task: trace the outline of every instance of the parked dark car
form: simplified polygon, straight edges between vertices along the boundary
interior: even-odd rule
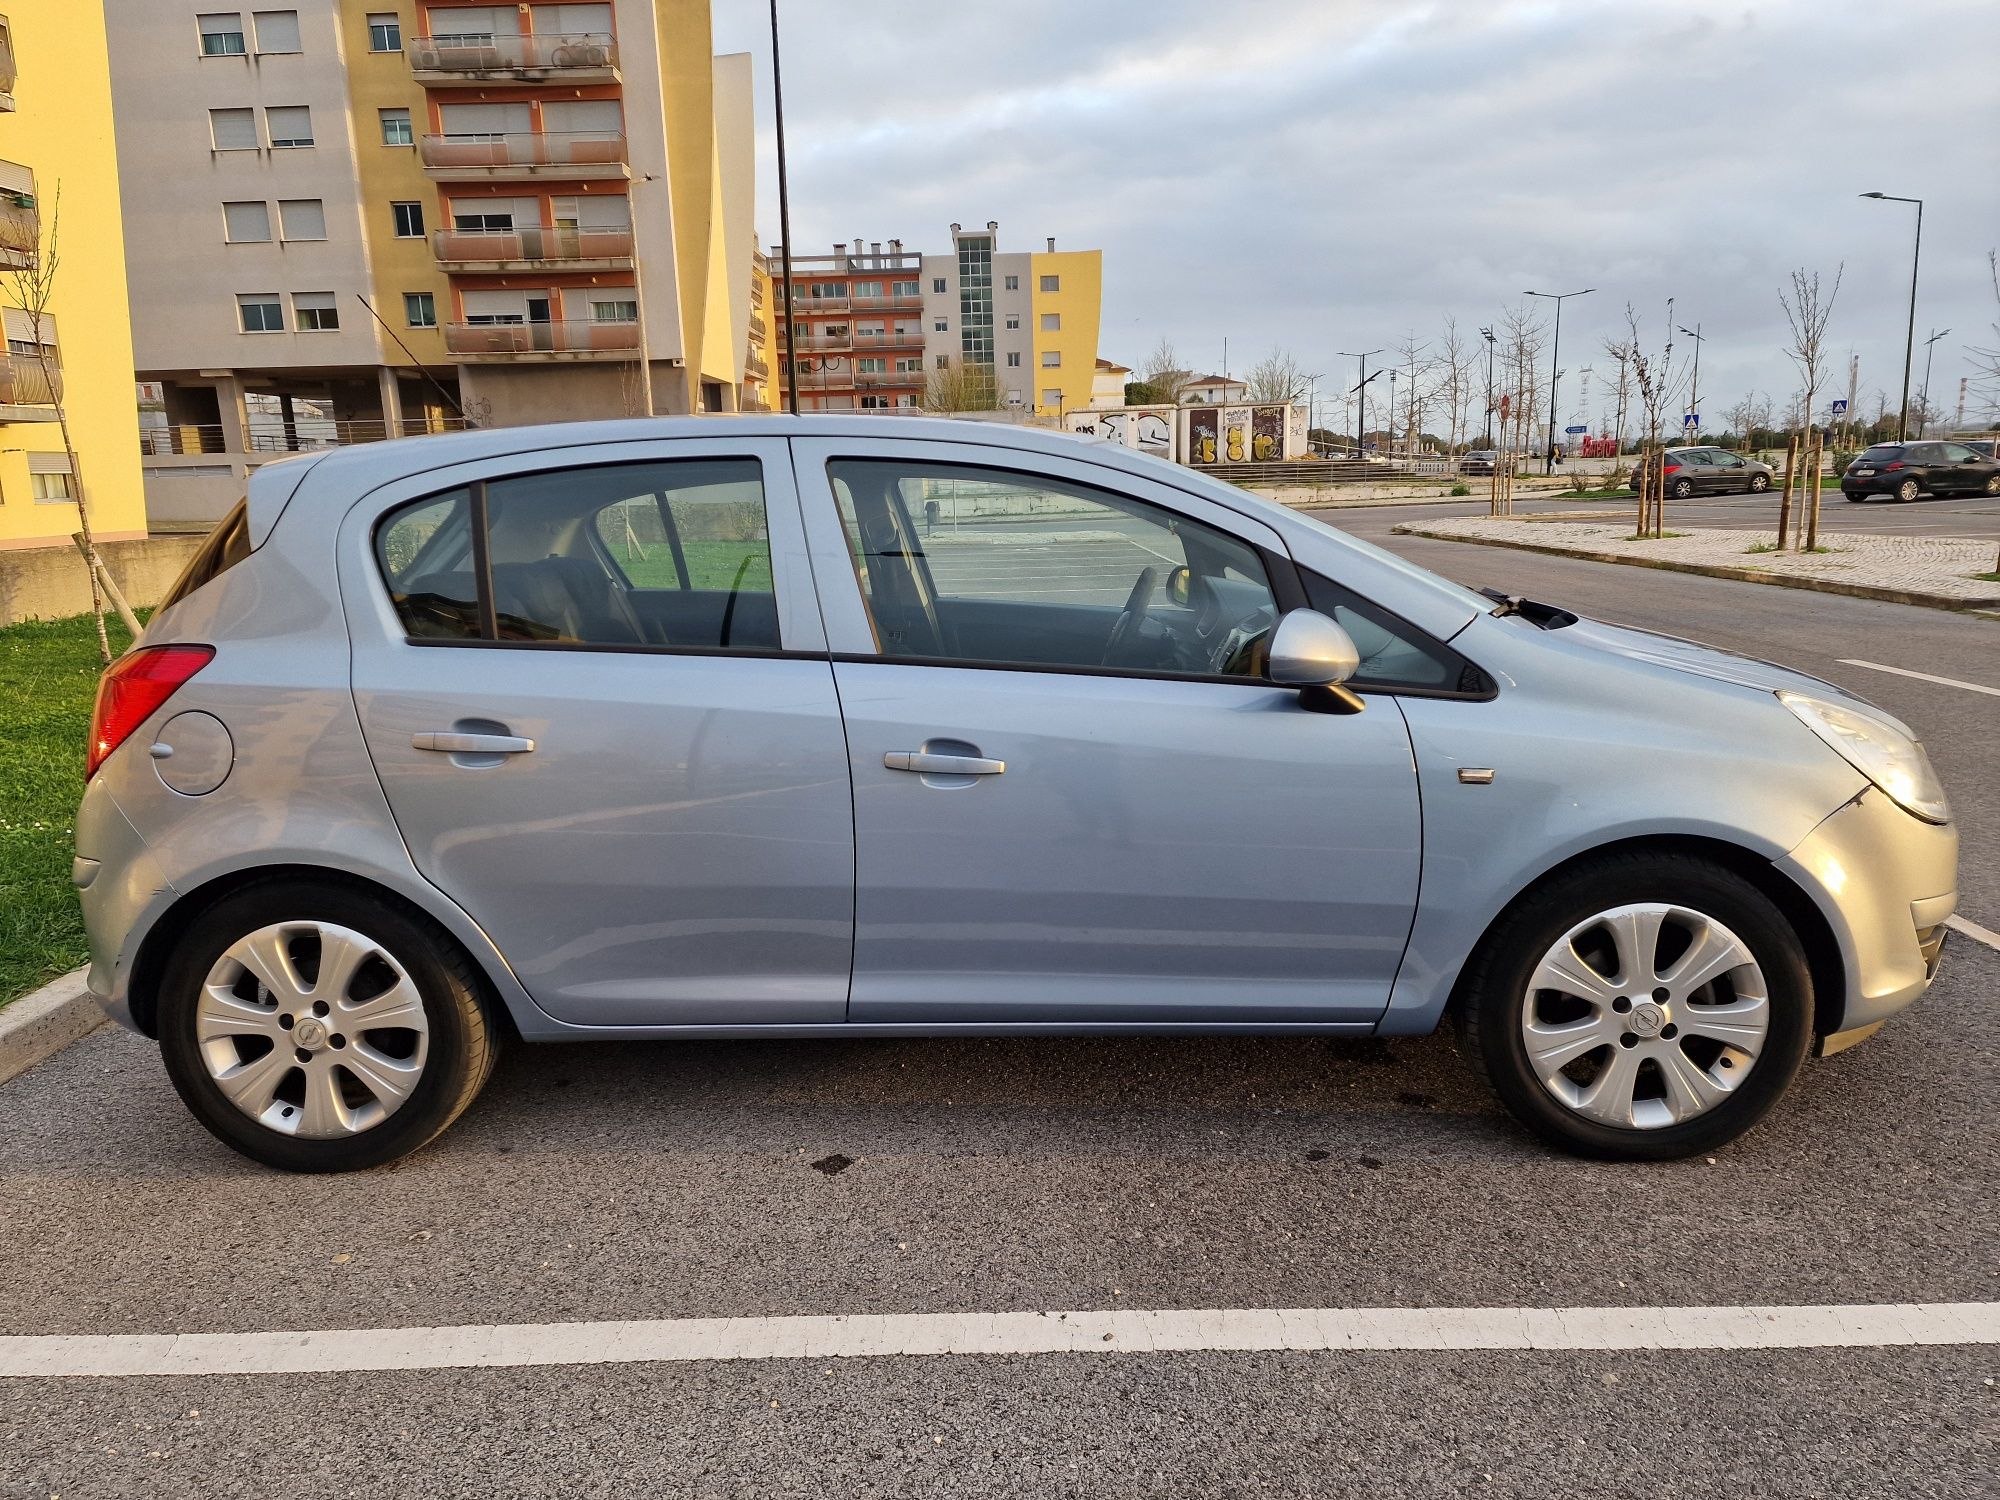
[[[1674,499],[1687,499],[1698,493],[1744,492],[1761,494],[1772,486],[1774,471],[1770,466],[1724,449],[1713,447],[1667,448],[1664,457],[1664,476],[1668,494]],[[1640,467],[1635,465],[1629,477],[1630,487],[1636,491],[1640,483]]]
[[[1911,502],[1926,494],[1938,497],[1977,494],[2000,495],[2000,463],[1968,444],[1941,440],[1874,444],[1853,460],[1841,478],[1841,488],[1848,501],[1859,502],[1879,496],[1888,496]]]
[[[1465,475],[1491,475],[1495,472],[1496,452],[1492,450],[1468,451],[1462,458],[1460,464],[1460,474]]]

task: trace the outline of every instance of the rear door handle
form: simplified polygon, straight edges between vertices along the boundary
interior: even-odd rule
[[[895,770],[927,774],[960,775],[999,775],[1005,771],[1005,761],[974,756],[919,752],[886,752],[883,759],[885,767]]]
[[[533,752],[537,743],[531,738],[492,734],[449,732],[421,732],[413,735],[412,744],[415,749],[448,753],[493,754],[521,754]]]

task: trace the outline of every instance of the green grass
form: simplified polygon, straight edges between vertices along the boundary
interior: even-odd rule
[[[27,622],[0,629],[0,764],[6,769],[0,776],[0,1006],[81,963],[88,956],[80,910],[70,879],[75,811],[82,792],[82,767],[91,708],[101,667],[94,628],[87,615],[65,620]],[[115,616],[108,623],[114,653],[129,643]]]
[[[1981,581],[2000,582],[2000,571],[1994,571],[1970,575],[1975,579]]]
[[[1771,553],[1782,550],[1777,543],[1764,542],[1752,545],[1744,550],[1748,553],[1756,554]]]
[[[773,592],[773,583],[767,542],[760,539],[752,541],[689,541],[682,547],[692,589],[727,591],[736,586],[747,592]],[[678,588],[679,582],[672,553],[664,542],[647,544],[643,558],[623,547],[613,547],[614,556],[635,588]]]

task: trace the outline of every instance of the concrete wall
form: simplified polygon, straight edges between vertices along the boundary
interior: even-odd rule
[[[66,541],[63,545],[0,553],[0,626],[32,618],[64,618],[90,610],[90,589],[82,557]],[[114,578],[135,609],[157,603],[203,540],[193,535],[101,543],[98,549]]]

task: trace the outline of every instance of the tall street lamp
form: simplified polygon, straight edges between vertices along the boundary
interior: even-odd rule
[[[1545,461],[1545,474],[1553,474],[1558,380],[1557,358],[1559,351],[1561,302],[1571,297],[1591,293],[1594,287],[1560,294],[1553,294],[1529,290],[1524,295],[1554,301],[1556,308],[1552,345],[1549,420]]]
[[[1913,204],[1916,208],[1915,230],[1913,246],[1911,285],[1906,341],[1906,354],[1898,435],[1899,440],[1907,440],[1910,377],[1913,357],[1915,312],[1921,244],[1923,199],[1890,195],[1880,192],[1868,192],[1858,196],[1869,199]]]
[[[1940,331],[1934,331],[1927,340],[1926,366],[1919,401],[1919,437],[1923,436],[1927,425],[1929,411],[1928,392],[1935,343],[1952,331],[1948,328]]]
[[[1491,327],[1482,327],[1479,331],[1486,343],[1488,351],[1486,389],[1484,446],[1490,451],[1493,447],[1492,423],[1494,412],[1493,394],[1495,334]]]
[[[1367,385],[1369,378],[1366,367],[1366,360],[1373,355],[1385,351],[1378,349],[1357,354],[1346,351],[1336,351],[1340,357],[1356,357],[1360,361],[1358,381],[1352,392],[1357,398],[1354,438],[1357,454],[1364,449],[1363,430],[1365,423],[1365,412],[1366,400],[1363,388]]]
[[[785,293],[784,312],[786,343],[784,362],[787,409],[795,417],[799,411],[797,381],[798,369],[794,311],[795,289],[793,285],[785,136],[779,56],[779,27],[778,0],[770,0],[770,22],[772,41],[772,66],[779,198],[780,202],[781,256]]]
[[[1698,444],[1700,431],[1699,364],[1703,337],[1699,320],[1694,330],[1679,326],[1679,332],[1695,341],[1696,347],[1691,375],[1689,409],[1694,417],[1693,438]]]

